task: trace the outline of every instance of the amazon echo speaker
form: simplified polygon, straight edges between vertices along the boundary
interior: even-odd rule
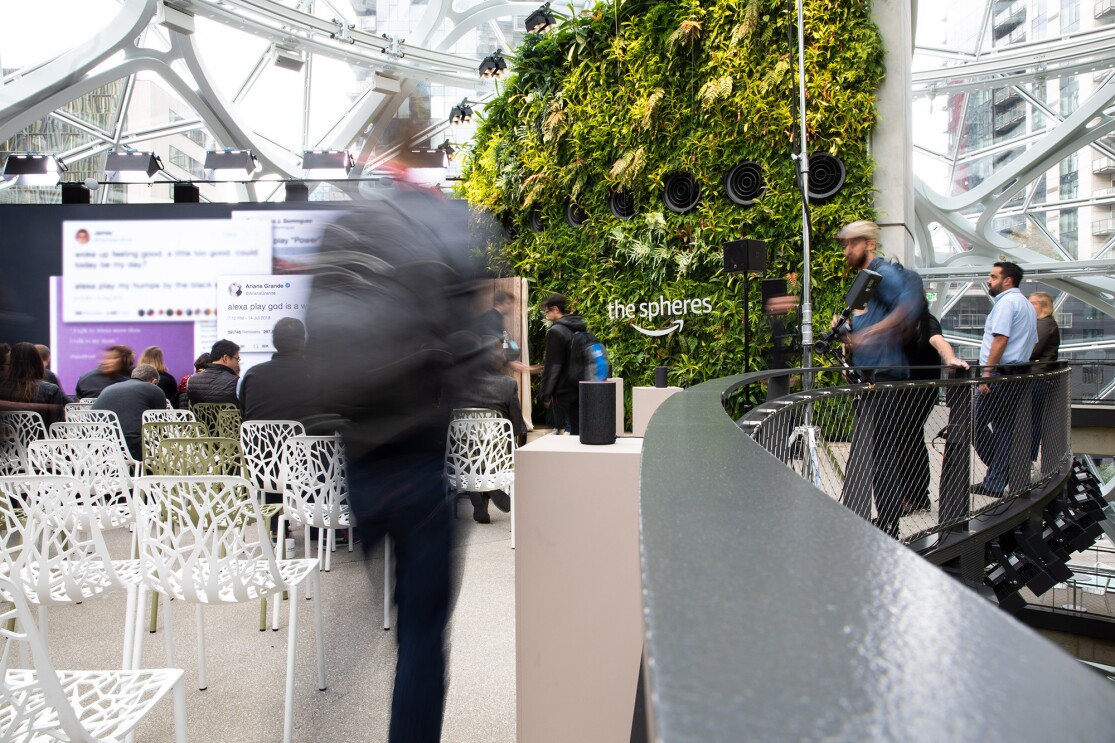
[[[655,388],[663,389],[668,386],[668,367],[663,365],[659,366],[656,366],[654,372],[654,384]]]
[[[616,383],[608,381],[579,383],[579,438],[581,443],[587,445],[612,445],[616,439]]]

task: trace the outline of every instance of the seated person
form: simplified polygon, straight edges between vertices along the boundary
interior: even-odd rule
[[[293,317],[285,317],[278,320],[273,328],[272,341],[276,350],[271,360],[254,366],[244,374],[239,390],[239,402],[243,420],[304,420],[309,414],[308,392],[309,388],[309,369],[304,355],[306,334],[303,322]]]
[[[188,381],[194,374],[199,372],[205,368],[210,362],[211,358],[209,352],[204,352],[196,358],[194,365],[194,371],[182,377],[177,386],[177,394],[173,401],[176,408],[184,409],[188,407],[188,401],[186,393]]]
[[[165,409],[167,405],[166,395],[158,385],[159,373],[152,365],[140,364],[133,371],[129,380],[114,384],[105,389],[92,405],[92,410],[110,410],[116,413],[127,445],[133,459],[142,461],[142,415],[144,411],[152,409]]]
[[[211,361],[204,369],[187,379],[187,397],[190,406],[202,403],[237,403],[237,383],[239,378],[240,364],[239,345],[229,340],[223,339],[214,343],[210,353]]]
[[[76,399],[95,398],[109,385],[125,381],[130,378],[130,371],[134,362],[134,352],[130,347],[122,345],[116,345],[103,350],[101,360],[97,368],[82,375],[76,385]]]
[[[43,379],[44,368],[40,354],[33,344],[25,342],[19,342],[10,347],[9,365],[0,373],[0,410],[11,411],[33,411],[38,413],[46,426],[64,419],[65,396],[57,385],[48,382]]]
[[[522,415],[516,379],[506,375],[507,362],[499,339],[491,339],[487,345],[489,360],[471,379],[469,387],[461,391],[457,407],[466,408],[486,408],[495,410],[511,423],[516,438],[526,435],[527,427]],[[503,512],[510,511],[510,498],[504,491],[493,491],[489,493],[470,493],[470,499],[474,508],[474,520],[480,523],[489,523],[488,506],[489,499]]]

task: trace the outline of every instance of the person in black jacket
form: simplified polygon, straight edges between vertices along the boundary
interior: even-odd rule
[[[97,397],[107,386],[130,379],[131,370],[134,364],[134,352],[130,347],[122,345],[115,345],[104,350],[98,367],[82,375],[76,385],[76,397],[80,399]]]
[[[169,372],[165,363],[162,349],[157,346],[150,346],[145,349],[139,358],[138,365],[149,365],[155,368],[159,377],[157,385],[163,392],[167,399],[172,401],[176,398],[178,389],[177,381]]]
[[[43,378],[44,369],[40,354],[33,344],[25,342],[18,342],[11,347],[9,364],[0,376],[0,410],[27,410],[37,412],[48,427],[51,423],[64,420],[65,396],[57,385],[47,382]]]
[[[285,317],[278,320],[273,328],[272,341],[276,350],[270,361],[254,366],[245,373],[240,385],[239,400],[243,420],[304,420],[310,413],[307,395],[309,387],[309,369],[304,355],[306,336],[305,327],[301,320],[291,317]]]
[[[568,425],[570,435],[579,435],[579,380],[574,379],[568,372],[569,357],[574,333],[586,330],[587,326],[583,318],[575,314],[567,314],[568,299],[563,295],[555,293],[550,295],[541,303],[541,310],[545,319],[552,324],[546,338],[541,395],[542,404],[550,410],[551,421],[556,433],[562,434]]]
[[[190,377],[187,384],[187,395],[190,406],[201,403],[237,403],[236,385],[239,378],[240,364],[239,345],[227,339],[222,339],[213,344],[210,354],[212,360],[206,368]]]

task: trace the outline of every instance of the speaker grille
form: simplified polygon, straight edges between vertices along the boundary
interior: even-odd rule
[[[538,210],[530,210],[528,217],[528,223],[532,231],[536,233],[542,232],[544,225],[543,217]]]
[[[624,220],[630,220],[637,214],[637,207],[634,195],[625,189],[617,189],[610,194],[609,199],[609,210],[617,219]]]
[[[575,228],[582,227],[588,219],[588,215],[586,211],[578,205],[571,201],[567,203],[565,210],[565,219],[568,225]]]
[[[669,175],[666,179],[664,185],[663,199],[667,208],[676,213],[687,213],[697,206],[700,201],[702,189],[700,185],[689,172],[679,172]]]
[[[844,185],[846,174],[845,166],[841,160],[827,153],[819,153],[810,156],[809,164],[808,197],[811,202],[823,202],[835,196]]]
[[[730,200],[741,206],[748,207],[752,205],[761,197],[765,190],[762,169],[759,163],[752,161],[744,161],[730,168],[725,178],[725,190]]]

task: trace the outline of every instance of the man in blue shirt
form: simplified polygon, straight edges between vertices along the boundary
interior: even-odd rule
[[[989,274],[988,291],[993,300],[993,307],[986,320],[979,359],[984,378],[1010,373],[1012,364],[1027,364],[1037,339],[1037,321],[1035,309],[1019,289],[1023,276],[1023,270],[1014,263],[1001,261],[994,264]],[[980,459],[989,466],[982,482],[972,486],[972,493],[1000,497],[1006,489],[1011,442],[1010,419],[1011,402],[1018,399],[1018,385],[992,385],[985,383],[979,386],[975,404],[974,444]]]
[[[908,363],[903,348],[911,336],[925,306],[924,292],[918,275],[876,255],[880,231],[876,222],[856,221],[843,228],[837,235],[849,267],[860,270],[867,269],[880,273],[881,279],[863,313],[851,319],[852,332],[845,337],[844,343],[851,346],[856,367],[866,367],[865,376],[876,382],[907,379],[909,375]],[[853,447],[870,447],[872,487],[877,515],[876,525],[892,536],[899,537],[903,483],[911,479],[912,458],[905,454],[913,449],[913,441],[923,445],[923,420],[910,413],[913,403],[910,390],[879,389],[866,393],[861,402],[861,415],[870,416],[872,437],[853,441]]]

